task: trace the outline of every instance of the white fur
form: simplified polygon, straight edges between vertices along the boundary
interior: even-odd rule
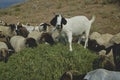
[[[10,27],[6,26],[0,26],[0,30],[2,35],[8,36],[11,37],[16,35],[16,32],[14,31],[11,32],[11,31]]]
[[[3,58],[7,57],[8,51],[8,45],[7,47],[6,43],[2,42],[0,42],[0,57],[5,57]],[[1,52],[2,50],[2,54]]]
[[[110,71],[103,69],[96,69],[96,70],[88,72],[86,76],[83,78],[86,80],[120,80],[120,72]]]
[[[91,20],[88,20],[88,18],[84,16],[74,16],[76,17],[68,18],[64,18],[67,20],[67,24],[65,25],[63,25],[63,30],[61,31],[63,31],[67,34],[69,45],[69,50],[72,51],[72,35],[82,35],[85,31],[85,39],[86,37],[84,48],[86,48],[88,40],[89,33],[90,31],[91,25],[94,21],[95,19],[94,15]],[[60,19],[59,18],[57,22],[59,22]]]
[[[28,34],[28,38],[31,38],[29,37],[34,38],[38,43],[42,33],[37,31],[32,31],[32,32]]]
[[[35,26],[34,28],[34,26],[30,26],[22,24],[22,26],[26,28],[29,32],[30,34],[33,30],[34,31]]]
[[[24,37],[20,36],[13,36],[10,40],[10,42],[12,46],[15,50],[15,52],[18,52],[25,48],[27,46],[25,45],[26,39]]]
[[[3,48],[8,49],[7,45],[3,42],[0,42],[0,50]]]

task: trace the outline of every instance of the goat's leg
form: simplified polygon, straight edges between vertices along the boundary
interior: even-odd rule
[[[69,50],[72,51],[72,32],[68,32],[67,34],[69,45]]]
[[[78,42],[76,43],[81,44],[79,43],[83,40],[82,39],[79,35]]]
[[[87,37],[85,43],[84,48],[86,48],[88,44],[87,45],[88,41],[88,39]]]
[[[89,31],[86,31],[85,34],[85,38],[86,38],[84,46],[85,49],[88,45],[88,41]]]
[[[76,43],[80,44],[85,41],[85,35],[81,35],[80,37],[79,35],[78,42]]]

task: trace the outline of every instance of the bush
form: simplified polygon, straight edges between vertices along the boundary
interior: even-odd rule
[[[3,15],[7,15],[10,14],[6,11],[0,11],[0,14]]]
[[[14,11],[21,11],[20,8],[15,8]]]
[[[37,48],[31,49],[29,48],[28,50],[27,48],[20,52],[12,55],[9,59],[8,63],[4,64],[6,63],[1,62],[0,65],[0,80],[59,80],[60,76],[66,71],[71,70],[76,70],[80,72],[81,73],[85,73],[91,70],[92,70],[92,62],[96,57],[96,55],[88,50],[84,49],[84,48],[77,44],[73,44],[73,52],[69,52],[68,49],[68,45],[66,46],[61,45],[63,44],[59,44],[52,46],[52,47],[45,44],[40,44]]]

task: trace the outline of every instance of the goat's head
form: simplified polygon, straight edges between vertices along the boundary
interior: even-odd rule
[[[0,59],[3,60],[4,60],[5,64],[8,60],[8,55],[9,53],[7,49],[3,48],[0,50]]]
[[[69,71],[67,72],[66,72],[61,76],[60,80],[72,80],[73,76],[71,72]]]
[[[38,46],[36,40],[33,38],[27,38],[25,43],[27,47],[33,48]]]
[[[82,74],[77,71],[71,71],[73,70],[69,71],[68,71],[63,74],[60,79],[61,80],[83,80],[84,76],[85,78],[86,73],[84,74]]]
[[[50,44],[51,46],[55,43],[52,36],[50,35],[52,34],[46,33],[42,33],[40,38],[39,43],[46,42]]]
[[[46,23],[42,23],[38,26],[40,26],[39,29],[41,31],[46,31],[48,29],[46,28],[50,26],[50,25]]]
[[[29,32],[25,27],[22,27],[17,30],[16,31],[17,35],[18,35],[22,36],[26,38],[28,36]]]
[[[11,33],[12,36],[16,35],[16,30],[15,32],[16,28],[16,25],[14,24],[9,24],[8,26],[10,27]]]
[[[104,47],[106,46],[98,44],[96,41],[97,40],[90,40],[89,38],[88,45],[88,49],[92,50],[93,51],[98,52],[106,48]]]
[[[61,16],[63,15],[58,14],[60,15],[55,15],[55,17],[50,21],[51,25],[55,26],[57,30],[58,29],[62,29],[63,27],[63,23],[65,25],[67,22],[65,18],[63,17]]]

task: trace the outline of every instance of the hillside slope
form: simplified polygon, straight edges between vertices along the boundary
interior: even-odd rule
[[[0,18],[8,23],[15,23],[15,24],[19,21],[25,23],[30,23],[32,25],[37,25],[41,23],[41,22],[45,22],[49,23],[52,18],[54,15],[54,13],[60,13],[65,17],[70,17],[78,15],[84,15],[91,19],[92,15],[96,15],[96,19],[91,30],[92,31],[96,31],[102,33],[110,33],[114,34],[120,32],[120,6],[116,3],[111,3],[106,1],[112,1],[110,0],[69,0],[71,1],[67,0],[29,0],[28,2],[21,4],[16,5],[6,9],[1,9],[0,12]]]

